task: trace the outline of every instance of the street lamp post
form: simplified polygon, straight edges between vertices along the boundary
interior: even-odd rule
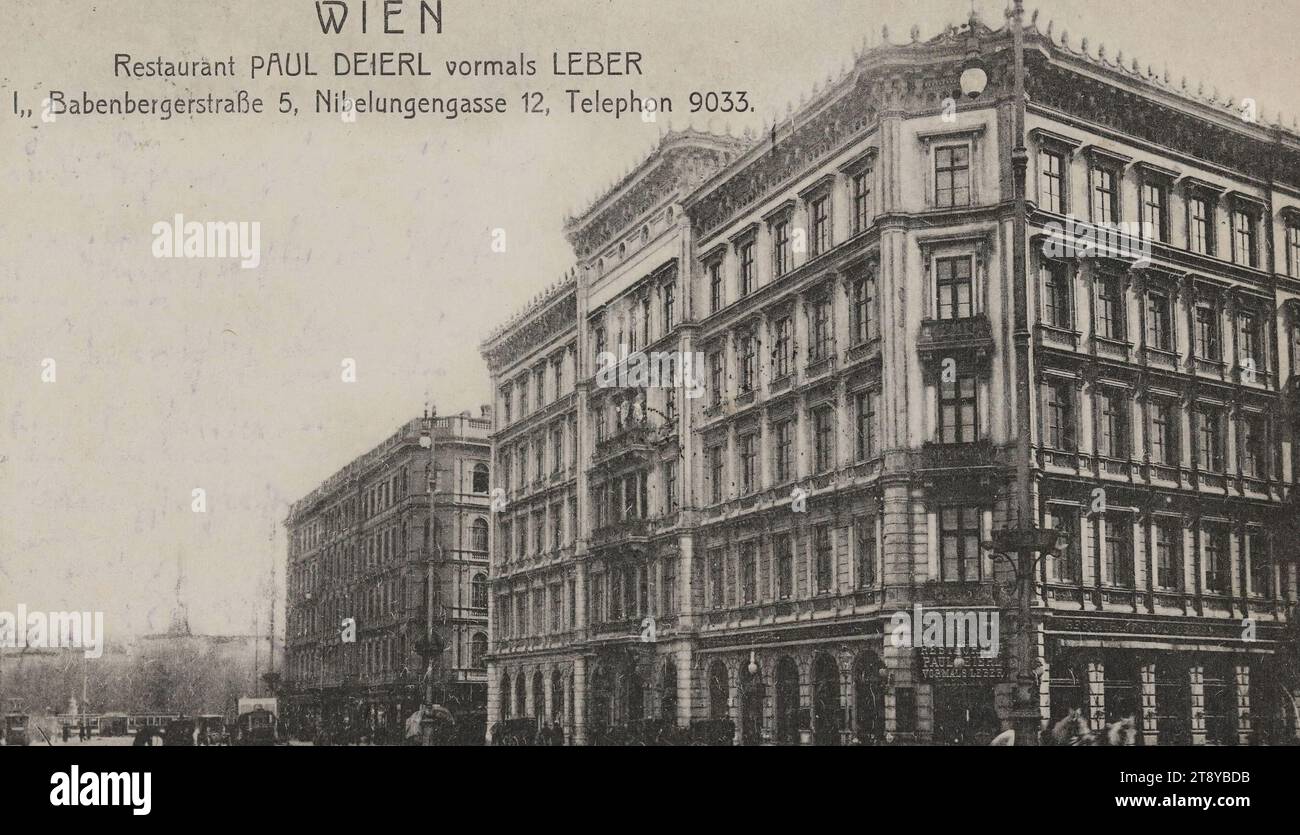
[[[421,740],[428,745],[433,738],[435,723],[432,707],[437,703],[436,683],[439,660],[443,649],[442,642],[434,628],[435,595],[437,591],[434,584],[434,569],[435,557],[440,547],[437,542],[437,521],[435,513],[435,497],[437,480],[434,424],[436,419],[436,408],[431,410],[427,405],[421,423],[420,445],[428,451],[426,466],[426,489],[428,500],[429,531],[431,541],[426,543],[425,560],[426,564],[425,581],[426,587],[425,626],[425,637],[416,644],[416,650],[421,656],[425,672],[425,683],[421,716]]]

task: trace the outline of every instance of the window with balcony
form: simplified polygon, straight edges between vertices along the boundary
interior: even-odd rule
[[[874,391],[864,391],[854,394],[854,411],[856,418],[856,460],[867,461],[876,458],[879,453],[879,447],[877,427],[877,406],[878,394]]]
[[[1046,323],[1053,327],[1068,330],[1074,330],[1073,301],[1073,268],[1067,261],[1045,261],[1042,268],[1043,287]]]
[[[1040,150],[1039,155],[1039,205],[1042,210],[1063,215],[1066,211],[1065,163],[1064,154],[1051,150]]]
[[[722,262],[718,260],[710,263],[707,268],[709,284],[710,313],[716,313],[721,310],[724,304]]]
[[[833,541],[830,527],[826,525],[816,526],[814,539],[815,577],[816,590],[818,594],[830,592],[834,586],[834,564]]]
[[[773,327],[775,335],[772,354],[773,380],[779,380],[787,376],[790,372],[793,358],[792,329],[792,322],[789,316],[783,316],[776,320]]]
[[[776,585],[777,598],[783,600],[791,599],[793,592],[793,550],[792,539],[789,534],[777,534],[773,539],[773,550],[775,563]]]
[[[1129,396],[1126,391],[1101,387],[1097,394],[1099,424],[1098,431],[1098,453],[1104,457],[1123,459],[1129,457],[1130,451],[1129,422]]]
[[[1120,211],[1117,173],[1113,169],[1101,167],[1093,167],[1091,171],[1091,183],[1092,195],[1091,206],[1093,222],[1099,224],[1115,223],[1119,220]]]
[[[1201,405],[1195,409],[1195,430],[1197,442],[1197,452],[1200,469],[1214,473],[1221,473],[1224,469],[1222,419],[1221,410],[1216,407]]]
[[[938,435],[940,443],[947,444],[973,443],[978,440],[978,387],[977,378],[973,375],[959,375],[955,380],[941,382],[939,386]]]
[[[1203,532],[1205,576],[1205,590],[1210,593],[1227,595],[1231,593],[1231,559],[1229,530],[1223,525],[1206,525]]]
[[[485,574],[479,573],[474,575],[471,586],[471,607],[478,609],[486,609],[488,606],[488,580]]]
[[[1045,403],[1046,443],[1049,448],[1062,451],[1073,452],[1077,451],[1077,420],[1075,410],[1075,387],[1071,381],[1053,381],[1045,385]]]
[[[868,169],[854,175],[851,182],[851,190],[853,210],[853,231],[855,235],[864,232],[871,226],[871,183],[872,171]]]
[[[783,484],[793,478],[793,420],[784,420],[773,425],[774,455],[774,476],[777,484]]]
[[[1048,528],[1065,533],[1067,545],[1063,550],[1052,552],[1048,561],[1049,579],[1053,582],[1061,584],[1071,584],[1079,582],[1081,567],[1081,546],[1079,534],[1079,516],[1076,509],[1067,507],[1053,507],[1048,512]]]
[[[970,318],[973,314],[972,269],[972,259],[968,256],[950,258],[936,259],[935,268],[936,309],[938,320],[948,320]]]
[[[812,410],[814,457],[815,473],[827,472],[833,468],[835,463],[834,442],[834,408],[829,406],[824,406]]]
[[[1102,275],[1097,278],[1097,299],[1096,332],[1099,337],[1115,341],[1124,341],[1126,337],[1126,308],[1124,300],[1123,278],[1113,275]]]
[[[1206,255],[1213,255],[1215,250],[1214,241],[1215,222],[1214,217],[1214,204],[1211,199],[1201,194],[1192,193],[1188,198],[1188,247],[1191,252]]]
[[[971,204],[970,148],[966,145],[935,147],[935,205],[940,208],[949,208],[967,206]]]
[[[741,479],[742,492],[746,495],[753,492],[757,487],[757,468],[758,436],[752,433],[741,436],[739,440]]]
[[[1166,351],[1174,351],[1172,301],[1169,292],[1160,288],[1147,291],[1147,347]]]
[[[746,296],[754,291],[756,284],[754,253],[755,243],[751,238],[738,246],[739,264],[739,290],[741,296]]]
[[[1244,310],[1237,313],[1237,344],[1238,362],[1244,382],[1253,383],[1259,381],[1259,376],[1265,369],[1264,357],[1261,348],[1263,334],[1261,324],[1262,318],[1255,311]]]
[[[873,588],[877,585],[876,558],[876,528],[875,519],[871,517],[863,517],[856,520],[854,524],[855,542],[854,541],[857,569],[857,580],[859,588]]]
[[[1237,209],[1232,212],[1232,233],[1233,249],[1232,258],[1233,262],[1239,265],[1258,268],[1257,219],[1253,211],[1242,209]]]
[[[977,506],[952,506],[939,509],[940,549],[940,579],[945,582],[979,582],[982,575],[982,564],[980,547],[982,510]]]
[[[853,344],[858,345],[866,342],[876,336],[875,316],[876,294],[876,276],[872,273],[854,280],[851,287],[852,303],[851,327]]]
[[[1112,586],[1128,589],[1134,588],[1134,555],[1131,517],[1126,514],[1112,513],[1108,512],[1105,516],[1105,530],[1103,561],[1103,569],[1106,580]]]
[[[832,234],[830,204],[830,195],[824,195],[813,200],[809,206],[811,255],[816,256],[826,253],[832,247]]]
[[[488,549],[489,530],[487,521],[483,519],[477,519],[473,521],[471,529],[471,550],[480,553],[486,553]]]
[[[1178,405],[1174,402],[1158,398],[1152,398],[1148,401],[1151,420],[1151,459],[1154,464],[1169,466],[1176,466],[1180,463],[1179,446]]]

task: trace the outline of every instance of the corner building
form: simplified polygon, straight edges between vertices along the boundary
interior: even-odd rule
[[[562,723],[571,742],[604,741],[648,719],[687,725],[729,719],[737,743],[985,742],[1009,723],[1009,665],[961,650],[893,646],[890,618],[918,607],[1002,614],[1002,645],[1009,644],[1010,569],[986,547],[996,530],[1014,527],[1018,433],[1029,432],[1033,526],[1065,531],[1067,546],[1037,563],[1032,627],[1043,725],[1079,707],[1095,726],[1133,715],[1142,743],[1258,743],[1295,736],[1294,689],[1274,654],[1293,651],[1296,575],[1296,370],[1300,352],[1300,137],[1288,129],[1252,122],[1168,79],[1075,45],[1036,20],[994,30],[974,19],[931,38],[861,52],[845,76],[819,86],[810,102],[754,140],[672,133],[628,178],[567,228],[579,264],[560,284],[483,344],[498,394],[494,471],[511,475],[511,501],[494,526],[488,722],[531,716]],[[1013,26],[1025,25],[1030,425],[1017,426],[1013,259]],[[597,355],[621,347],[702,355],[703,398],[670,389],[604,387],[595,378]],[[1142,220],[1141,246],[1070,247],[1082,233]],[[957,80],[973,52],[988,70],[981,96],[963,99]]]

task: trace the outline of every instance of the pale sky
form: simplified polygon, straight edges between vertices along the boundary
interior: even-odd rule
[[[732,126],[755,125],[845,66],[864,39],[878,44],[882,23],[902,43],[915,22],[925,38],[969,14],[969,0],[709,0],[545,0],[445,0],[445,35],[323,37],[309,1],[241,0],[202,3],[6,0],[0,39],[0,380],[0,608],[103,610],[109,636],[168,626],[178,554],[187,558],[191,624],[202,632],[251,631],[258,589],[286,549],[279,524],[293,501],[421,410],[426,390],[444,415],[488,402],[488,379],[476,348],[484,335],[571,266],[572,254],[560,233],[564,212],[585,204],[646,154],[667,124],[567,115],[566,87],[676,97],[675,128],[691,124],[685,103],[690,90],[746,90],[760,112]],[[1227,93],[1256,98],[1266,114],[1300,112],[1293,55],[1300,29],[1298,0],[1090,0],[1042,4],[1041,21],[1126,55]],[[40,100],[53,88],[74,96],[229,91],[247,87],[274,111],[281,89],[292,92],[301,115],[173,119],[111,117],[39,119]],[[504,95],[513,109],[506,117],[404,120],[364,114],[353,124],[311,111],[315,88],[366,89],[394,95]],[[262,255],[256,271],[226,261],[153,259],[151,226],[178,213],[189,219],[260,222]],[[329,68],[333,51],[422,50],[437,74],[427,79],[335,79]],[[112,78],[115,52],[136,58],[235,58],[239,78],[176,82]],[[644,78],[559,80],[548,74],[552,50],[639,50]],[[540,74],[532,79],[448,80],[439,68],[446,58],[510,58],[521,51],[538,61]],[[318,79],[247,79],[250,54],[311,51]],[[552,116],[532,117],[517,112],[525,89],[546,92]],[[987,23],[999,25],[1004,3],[976,2]],[[192,489],[206,490],[207,513],[191,512]],[[341,382],[343,359],[357,361],[357,383]],[[491,251],[493,229],[506,230],[506,253]],[[37,117],[13,116],[14,91]],[[56,382],[41,382],[44,359],[55,359]],[[726,130],[726,121],[695,119],[695,127]]]

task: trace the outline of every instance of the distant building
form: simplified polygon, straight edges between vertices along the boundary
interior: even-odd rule
[[[490,408],[477,418],[467,414],[431,419],[432,451],[421,444],[426,428],[421,417],[407,423],[385,442],[345,467],[293,507],[285,524],[288,532],[285,693],[295,731],[308,733],[321,724],[393,732],[423,702],[426,683],[423,643],[430,634],[441,651],[435,657],[435,697],[460,712],[480,711],[486,700],[487,602]]]

